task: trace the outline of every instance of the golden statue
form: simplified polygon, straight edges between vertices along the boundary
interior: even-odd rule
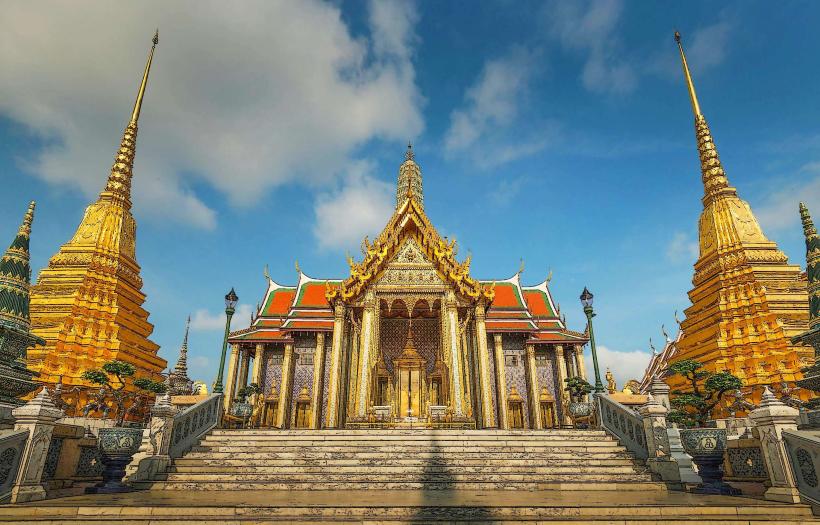
[[[609,368],[608,367],[605,376],[607,383],[607,389],[610,394],[617,392],[617,386],[614,377]]]

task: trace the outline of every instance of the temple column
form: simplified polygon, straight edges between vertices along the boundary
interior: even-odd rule
[[[467,342],[466,327],[459,335],[460,351],[462,367],[462,379],[464,383],[465,415],[475,417],[474,409],[472,406],[472,376],[470,372],[470,365],[468,355],[468,347]]]
[[[583,355],[584,349],[583,345],[576,345],[574,354],[575,356],[576,365],[578,370],[578,375],[582,378],[586,380],[586,372]]]
[[[261,389],[263,388],[262,379],[264,352],[265,347],[264,343],[256,343],[251,383],[256,384]],[[255,407],[259,396],[264,396],[264,392],[259,394],[254,394],[251,400],[251,404]]]
[[[320,417],[321,413],[320,406],[322,391],[322,386],[324,358],[325,335],[324,332],[317,332],[316,337],[316,347],[313,360],[313,375],[311,417],[311,428],[316,429],[320,428]]]
[[[503,350],[503,341],[502,334],[496,333],[494,336],[496,384],[497,391],[499,428],[508,429],[509,425],[507,414],[507,395],[505,361]]]
[[[495,417],[492,409],[493,405],[491,397],[491,380],[489,368],[489,352],[487,344],[487,340],[484,305],[480,304],[475,307],[477,350],[478,350],[480,393],[483,418],[483,427],[495,427]]]
[[[354,413],[355,419],[361,421],[366,419],[367,415],[368,396],[370,384],[370,364],[375,328],[374,324],[375,316],[375,295],[372,291],[368,291],[365,299],[365,303],[362,320],[362,329],[361,342],[359,354],[359,366],[357,390],[356,404]]]
[[[281,385],[277,415],[277,424],[278,428],[283,429],[287,427],[288,419],[288,414],[291,402],[293,369],[294,365],[293,360],[293,343],[286,343],[285,346],[282,368]]]
[[[535,345],[530,343],[526,345],[527,369],[529,380],[528,382],[530,387],[529,398],[529,403],[531,422],[531,428],[536,429],[543,429],[543,422],[541,421],[540,398],[540,391],[538,383],[535,355]]]
[[[352,322],[352,327],[351,346],[349,387],[346,400],[347,414],[355,414],[355,408],[357,392],[359,365],[360,329]]]
[[[238,371],[239,352],[238,345],[235,343],[231,345],[231,352],[226,380],[224,402],[224,410],[229,413],[235,394],[236,378]]]
[[[345,306],[342,302],[337,302],[334,307],[334,319],[330,365],[328,393],[326,417],[326,428],[336,428],[338,425],[340,384],[341,374],[341,354],[344,328]]]
[[[566,363],[564,353],[564,349],[562,345],[556,345],[555,349],[557,369],[558,383],[557,387],[563,422],[563,424],[568,425],[572,424],[571,420],[565,410],[566,405],[569,401],[567,392],[565,389],[566,385],[565,380],[567,377]]]
[[[576,365],[574,347],[570,347],[568,350],[568,355],[565,355],[565,359],[567,370],[567,377],[574,377],[578,376]]]
[[[243,387],[247,386],[248,382],[248,376],[250,356],[249,350],[244,348],[241,350],[240,369],[238,387],[237,391]]]
[[[453,291],[448,291],[446,299],[446,308],[448,332],[448,343],[451,360],[450,374],[451,394],[451,406],[453,410],[453,415],[456,419],[461,420],[465,419],[464,402],[464,389],[462,373],[462,362],[460,353],[458,331],[459,328],[458,321],[457,303]]]

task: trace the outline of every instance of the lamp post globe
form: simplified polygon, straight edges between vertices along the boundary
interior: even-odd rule
[[[225,303],[226,323],[221,354],[220,362],[217,379],[214,385],[214,393],[223,393],[223,375],[230,330],[231,318],[235,312],[235,308],[239,298],[236,294],[234,289],[232,288],[225,296]]]
[[[595,315],[593,308],[593,294],[585,287],[580,297],[584,312],[588,321],[588,327],[590,339],[590,345],[594,368],[595,378],[595,384],[594,388],[596,393],[603,393],[604,389],[600,374],[593,328],[592,319]]]

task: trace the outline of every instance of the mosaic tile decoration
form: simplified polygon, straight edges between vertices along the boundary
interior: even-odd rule
[[[508,357],[515,357],[515,363],[505,367],[505,375],[507,386],[507,396],[514,385],[523,399],[523,412],[524,428],[530,428],[529,417],[529,391],[526,376],[526,354],[523,336],[516,334],[504,334],[502,338],[502,347],[505,358],[508,362],[513,361]]]
[[[327,415],[327,409],[329,394],[329,384],[330,364],[332,348],[333,332],[325,334],[325,350],[322,392],[322,399],[320,403],[321,413],[320,427],[324,427]]]
[[[494,416],[494,420],[498,423],[497,397],[496,377],[495,368],[495,361],[494,342],[492,336],[488,336],[487,340],[489,360],[489,376],[491,407],[491,412]]]
[[[409,325],[409,319],[396,319],[382,318],[379,332],[380,348],[384,356],[386,367],[389,373],[393,375],[393,362],[400,356],[406,344]],[[440,319],[414,319],[412,326],[414,345],[417,351],[426,361],[426,373],[431,374],[435,367],[437,354],[440,344]]]
[[[546,387],[551,395],[557,400],[559,399],[558,393],[556,389],[555,381],[556,375],[554,371],[554,361],[550,356],[551,352],[543,351],[539,351],[537,346],[536,351],[536,375],[538,383],[539,394],[542,388]],[[560,412],[561,408],[557,406],[558,417],[561,416]]]
[[[282,365],[284,353],[284,349],[282,345],[277,345],[265,352],[264,357],[264,394],[266,395],[270,392],[272,385],[276,386],[277,392],[281,394]]]

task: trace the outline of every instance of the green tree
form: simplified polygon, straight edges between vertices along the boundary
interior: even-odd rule
[[[125,390],[129,380],[135,375],[136,369],[132,364],[117,360],[113,360],[103,364],[101,369],[94,369],[83,372],[82,378],[94,384],[100,385],[103,395],[98,397],[86,407],[86,415],[89,410],[103,410],[105,414],[107,410],[104,404],[104,399],[109,398],[113,401],[117,412],[116,426],[122,426],[126,415],[125,406],[128,400],[140,394],[128,392]],[[161,382],[156,382],[148,378],[143,377],[132,380],[132,384],[145,393],[161,394],[167,391],[167,386]]]
[[[583,397],[593,391],[592,385],[582,378],[578,376],[565,378],[565,390],[569,392],[572,399],[579,400],[583,399]]]
[[[711,416],[712,410],[719,404],[723,396],[728,392],[739,390],[742,386],[742,381],[731,373],[725,372],[713,373],[702,369],[703,364],[694,359],[687,359],[671,364],[668,368],[667,375],[678,375],[684,378],[690,386],[685,390],[673,390],[670,402],[673,408],[668,415],[668,420],[686,427],[704,427]]]

